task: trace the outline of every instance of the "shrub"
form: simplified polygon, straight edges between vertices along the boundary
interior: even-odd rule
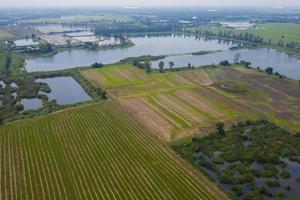
[[[239,185],[235,186],[234,185],[231,189],[237,196],[241,196],[243,193],[243,188]]]
[[[96,62],[92,64],[91,67],[94,68],[102,68],[104,65],[101,63]]]
[[[223,60],[225,61],[221,61],[219,64],[219,65],[226,66],[230,66],[230,62],[227,60]]]
[[[274,179],[269,179],[265,181],[266,185],[270,187],[279,187],[280,186],[280,182],[278,180]]]
[[[285,170],[283,170],[280,175],[282,177],[285,179],[291,178],[290,177],[291,175],[289,171]]]
[[[291,186],[289,185],[287,185],[283,188],[286,188],[284,189],[288,191],[291,190]]]

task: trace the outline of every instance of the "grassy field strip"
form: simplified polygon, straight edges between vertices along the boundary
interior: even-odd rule
[[[213,121],[217,119],[215,118],[219,118],[222,117],[223,113],[222,113],[214,108],[215,107],[208,102],[210,101],[206,101],[199,95],[198,95],[192,91],[186,90],[178,90],[174,96],[184,102],[194,110],[196,111],[207,118],[209,121],[213,120]],[[215,117],[211,116],[214,115]]]
[[[190,125],[187,124],[185,119],[184,119],[179,115],[178,114],[173,112],[173,111],[166,108],[163,103],[159,102],[156,97],[152,96],[148,96],[147,99],[147,103],[149,103],[152,107],[158,111],[170,121],[176,127],[180,129],[182,128],[186,128]]]
[[[161,103],[162,101],[164,105],[168,110],[171,110],[176,113],[183,118],[188,125],[189,127],[194,125],[195,123],[200,122],[204,120],[203,116],[195,114],[194,111],[189,109],[186,104],[185,104],[181,101],[179,101],[172,95],[168,93],[165,93],[158,95],[158,99]]]
[[[150,199],[222,199],[227,197],[215,187],[196,178],[163,146],[156,141],[148,131],[142,127],[114,102],[109,102],[92,105],[27,121],[17,122],[18,126],[11,124],[5,126],[0,129],[1,154],[0,155],[1,199]]]

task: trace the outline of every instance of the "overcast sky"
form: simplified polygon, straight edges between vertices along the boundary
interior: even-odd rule
[[[241,0],[0,0],[0,7],[15,6],[200,6],[198,7],[205,6],[267,6],[276,7],[281,6],[288,7],[295,6],[300,7],[300,0],[247,0],[249,1]]]

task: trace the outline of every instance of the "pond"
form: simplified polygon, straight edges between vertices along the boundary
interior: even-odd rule
[[[78,83],[71,77],[54,77],[56,78],[37,79],[36,82],[40,82],[48,84],[52,92],[49,93],[39,92],[48,96],[49,100],[50,101],[55,99],[59,105],[63,105],[74,104],[80,102],[88,101],[92,99],[84,90],[79,83]]]
[[[100,62],[104,64],[115,63],[127,57],[135,57],[143,55],[154,55],[173,54],[209,50],[228,50],[232,45],[232,43],[215,40],[207,40],[203,38],[187,37],[180,35],[164,35],[162,36],[152,36],[134,37],[130,38],[135,45],[135,46],[128,48],[119,48],[104,50],[71,49],[56,54],[52,56],[31,58],[26,60],[26,69],[28,72],[39,71],[45,71],[58,70],[80,66],[88,66],[95,62]]]
[[[33,99],[22,99],[20,103],[24,106],[24,107],[23,111],[34,110],[44,107],[43,106],[42,100],[38,99],[39,98],[35,98]]]
[[[0,88],[5,88],[6,86],[7,85],[3,82],[5,81],[0,81]]]
[[[294,79],[300,79],[300,60],[290,56],[288,54],[272,49],[263,48],[257,49],[228,50],[234,45],[232,43],[218,40],[209,40],[202,38],[192,36],[176,35],[157,35],[149,37],[150,36],[130,37],[135,46],[128,48],[121,48],[102,50],[72,49],[61,52],[52,56],[31,58],[26,60],[26,68],[28,72],[39,71],[45,71],[58,70],[80,66],[88,66],[95,62],[100,62],[104,64],[108,64],[117,62],[127,57],[135,57],[143,55],[161,55],[180,54],[200,51],[223,50],[216,53],[196,56],[190,55],[184,55],[170,56],[163,60],[165,63],[165,68],[169,66],[169,61],[173,61],[175,63],[175,67],[185,67],[189,63],[195,66],[200,66],[213,64],[217,64],[221,61],[226,60],[233,61],[235,54],[239,53],[241,55],[241,59],[251,62],[253,67],[259,66],[263,69],[267,67],[272,67],[279,73]],[[152,63],[152,68],[158,68],[158,61]]]
[[[34,46],[39,45],[39,42],[37,42],[30,38],[26,39],[15,40],[14,42],[17,47],[28,46]]]
[[[283,169],[287,170],[291,176],[288,178],[284,178],[278,175],[277,179],[280,183],[280,187],[272,187],[265,184],[268,179],[272,179],[274,177],[255,177],[254,183],[256,187],[260,187],[264,186],[274,195],[282,191],[286,195],[292,197],[300,197],[300,183],[297,182],[297,177],[300,177],[300,163],[291,161],[287,158],[283,158],[281,161],[287,165],[283,168],[276,166],[279,173],[283,171]],[[211,158],[204,154],[200,152],[201,153],[194,153],[194,158],[196,158],[195,165],[199,166],[219,185],[227,192],[231,192],[232,185],[226,184],[221,182],[216,172],[208,168],[201,166],[198,159],[202,156],[208,161],[212,162]],[[263,171],[264,165],[256,162],[252,162],[250,166],[251,169],[256,170]],[[224,160],[224,163],[216,165],[218,168],[223,170],[229,166],[229,165],[233,165],[239,162],[230,163]],[[251,191],[251,184],[241,184],[240,186],[243,188],[244,194],[241,198],[242,199],[247,192]],[[288,190],[284,189],[288,184],[291,188]],[[239,174],[236,170],[234,176],[239,176]]]

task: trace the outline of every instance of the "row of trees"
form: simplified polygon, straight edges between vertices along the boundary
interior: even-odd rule
[[[276,42],[275,42],[270,39],[266,39],[257,35],[251,33],[245,32],[237,32],[229,30],[229,31],[222,30],[218,31],[218,32],[205,29],[198,29],[193,32],[193,31],[189,29],[185,29],[184,31],[191,34],[193,33],[207,37],[216,37],[230,39],[234,40],[245,41],[258,44],[267,45],[277,45],[277,46],[300,50],[300,43],[292,41],[288,42],[289,41],[284,41],[285,37],[286,36],[282,35],[280,40]]]

